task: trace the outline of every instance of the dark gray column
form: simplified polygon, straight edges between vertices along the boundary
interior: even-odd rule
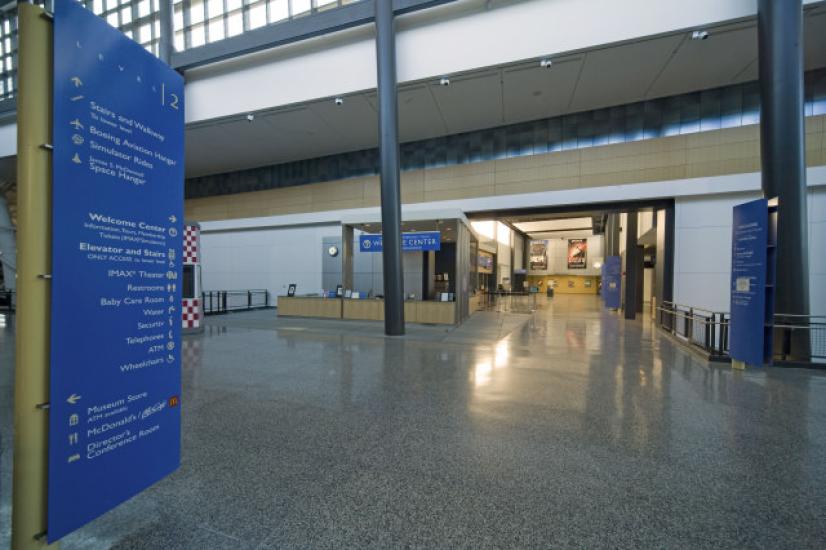
[[[656,293],[657,307],[662,307],[663,302],[673,302],[673,275],[674,253],[674,206],[670,206],[655,213],[657,221],[656,228],[657,235],[656,248],[656,265],[655,269],[656,281]],[[661,323],[669,319],[664,320],[657,314],[654,318],[659,319]]]
[[[639,275],[637,268],[639,251],[637,243],[638,221],[638,215],[637,211],[627,212],[626,223],[624,229],[626,238],[625,251],[625,270],[626,274],[625,278],[624,299],[624,315],[625,319],[635,319],[637,310],[638,297],[637,294],[638,287],[637,282]]]
[[[375,0],[375,14],[377,33],[376,43],[378,76],[379,120],[379,133],[383,264],[385,331],[388,335],[404,335],[404,295],[401,238],[401,215],[398,122],[397,87],[394,16],[391,0]]]
[[[167,64],[170,64],[171,56],[174,50],[174,34],[173,15],[174,11],[173,4],[173,0],[160,0],[159,11],[160,32],[159,39],[159,52],[158,57]]]
[[[615,256],[619,255],[620,229],[619,225],[620,219],[620,213],[612,213],[608,215],[605,230],[605,256]]]
[[[803,106],[803,49],[802,14],[801,0],[760,0],[758,14],[759,71],[761,98],[761,139],[762,185],[765,198],[779,198],[775,313],[809,315],[808,223]],[[791,354],[796,359],[808,358],[810,351],[808,333],[804,331],[794,331]]]

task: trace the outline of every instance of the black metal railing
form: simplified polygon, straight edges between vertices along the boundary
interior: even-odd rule
[[[792,345],[793,335],[808,331],[810,347],[810,361],[821,363],[826,362],[826,316],[818,315],[803,315],[783,314],[777,313],[774,317],[775,342],[779,347],[774,354],[781,360],[788,360],[792,354]]]
[[[485,310],[494,311],[502,313],[531,313],[535,312],[537,308],[536,293],[531,293],[523,291],[508,291],[501,290],[497,291],[491,291],[484,293],[480,307]]]
[[[708,353],[711,359],[724,359],[728,357],[729,331],[729,314],[725,312],[716,312],[700,308],[668,302],[664,302],[657,307],[656,319],[658,324],[673,335]]]
[[[15,309],[15,292],[10,290],[2,290],[0,293],[0,313],[14,313]]]
[[[204,315],[211,315],[222,314],[234,311],[244,311],[270,307],[269,296],[268,290],[264,289],[252,289],[248,290],[234,290],[206,291],[202,293],[202,299]]]

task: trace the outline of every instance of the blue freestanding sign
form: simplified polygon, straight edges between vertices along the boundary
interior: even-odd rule
[[[617,309],[621,308],[621,258],[618,256],[607,256],[602,267],[602,285],[601,290],[604,302],[606,308]]]
[[[773,308],[774,253],[774,226],[770,224],[770,211],[767,199],[760,199],[736,206],[733,210],[732,254],[730,300],[730,356],[734,359],[756,366],[769,362],[772,354],[771,319]]]
[[[183,82],[181,76],[74,0],[56,0],[54,23],[53,124],[53,254],[49,436],[48,541],[55,541],[153,484],[176,469],[180,460],[180,362],[181,246],[183,203]]]
[[[402,233],[402,251],[436,251],[440,250],[440,231],[423,231],[419,232]],[[382,234],[361,234],[359,237],[359,247],[361,252],[382,252],[383,248]]]

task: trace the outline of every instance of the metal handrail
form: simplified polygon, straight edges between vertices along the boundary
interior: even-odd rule
[[[250,310],[270,307],[269,300],[269,291],[266,289],[250,289],[246,290],[221,290],[205,291],[201,293],[202,306],[204,315],[223,314],[232,311],[246,311]],[[246,303],[236,304],[231,303],[228,299],[229,297],[246,296]],[[258,298],[263,296],[263,303],[254,303],[253,297]]]

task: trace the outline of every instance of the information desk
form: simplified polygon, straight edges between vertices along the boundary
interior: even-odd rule
[[[333,298],[332,299],[319,297],[296,297],[278,296],[277,311],[279,316],[288,316],[330,318],[340,319],[342,316],[342,300]]]
[[[327,318],[338,318],[356,320],[374,320],[379,321],[384,319],[384,303],[382,299],[347,299],[312,297],[292,297],[280,296],[278,300],[278,316],[293,316]],[[405,321],[411,323],[440,324],[452,325],[456,323],[456,302],[420,301],[405,301]]]

